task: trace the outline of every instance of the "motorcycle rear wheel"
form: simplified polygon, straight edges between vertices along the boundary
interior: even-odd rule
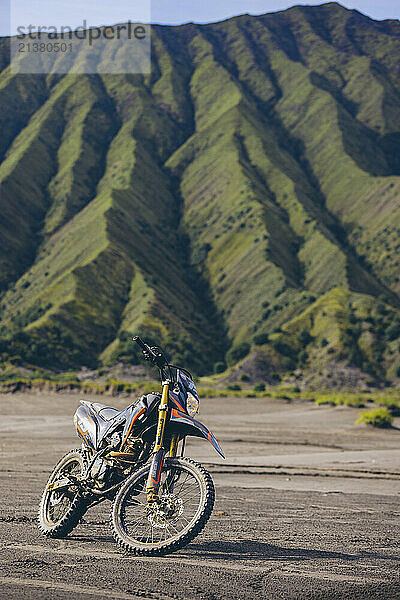
[[[150,466],[146,465],[133,474],[121,487],[113,503],[111,515],[111,524],[116,542],[127,552],[144,556],[164,555],[177,550],[192,541],[204,527],[212,513],[215,497],[214,485],[210,475],[201,465],[189,458],[167,458],[163,466],[159,493],[160,503],[148,506],[145,489]]]
[[[81,493],[77,487],[71,487],[66,490],[56,491],[48,491],[48,485],[71,475],[78,478],[82,473],[84,468],[84,464],[82,452],[78,449],[70,451],[57,463],[52,472],[47,483],[41,499],[38,516],[39,526],[41,533],[47,537],[54,538],[62,538],[67,536],[76,526],[88,508],[88,502],[83,498]]]

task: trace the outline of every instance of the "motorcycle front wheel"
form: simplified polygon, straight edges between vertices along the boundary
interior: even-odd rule
[[[79,449],[70,451],[59,461],[52,472],[44,490],[40,504],[38,517],[39,523],[39,528],[42,534],[51,538],[62,538],[66,536],[73,530],[88,508],[88,503],[82,496],[77,486],[72,486],[66,489],[52,491],[48,489],[50,485],[70,476],[74,477],[79,479],[84,469],[84,464],[82,452]]]
[[[145,489],[150,466],[146,465],[131,476],[120,489],[114,501],[111,514],[111,523],[115,540],[125,551],[144,556],[164,555],[177,550],[192,541],[204,527],[210,516],[214,505],[215,493],[213,482],[208,472],[199,464],[189,458],[167,458],[163,466],[159,491],[160,502],[148,505]]]

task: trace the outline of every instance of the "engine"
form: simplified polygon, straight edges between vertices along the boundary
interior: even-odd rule
[[[143,451],[145,447],[143,441],[139,438],[133,438],[129,437],[125,443],[123,449],[123,454],[128,455],[129,462],[136,462]]]
[[[144,443],[141,438],[129,437],[128,439],[120,450],[112,450],[106,455],[106,459],[113,461],[115,466],[123,467],[124,468],[133,464],[137,464],[141,460],[149,453],[148,444]]]

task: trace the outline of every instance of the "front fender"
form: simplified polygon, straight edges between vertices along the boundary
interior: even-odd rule
[[[169,428],[172,432],[181,433],[184,435],[191,435],[197,437],[201,437],[208,440],[219,454],[225,459],[222,449],[211,431],[204,425],[187,414],[172,408],[169,423]]]

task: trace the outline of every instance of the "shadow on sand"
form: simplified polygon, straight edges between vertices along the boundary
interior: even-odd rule
[[[214,542],[192,543],[187,547],[187,551],[191,551],[198,556],[202,555],[205,558],[228,560],[242,560],[263,561],[267,560],[296,561],[303,561],[316,559],[325,560],[337,559],[341,560],[350,561],[358,560],[364,557],[388,560],[400,560],[400,557],[384,555],[376,553],[360,552],[350,554],[339,552],[300,548],[286,548],[277,546],[262,542],[244,540],[236,542]]]
[[[361,551],[353,554],[339,552],[302,548],[286,548],[262,542],[244,540],[235,542],[223,541],[213,541],[200,543],[192,542],[187,546],[171,554],[166,555],[165,559],[177,557],[197,559],[200,565],[202,560],[255,561],[285,561],[289,562],[315,560],[327,561],[335,559],[345,561],[356,561],[364,558],[396,561],[400,562],[400,556],[386,555],[378,553]],[[98,544],[103,544],[102,551],[120,551],[111,535],[100,535],[94,531],[92,535],[75,533],[67,537],[69,541],[79,543],[85,542],[93,544],[95,550]],[[131,556],[126,553],[125,558]]]

